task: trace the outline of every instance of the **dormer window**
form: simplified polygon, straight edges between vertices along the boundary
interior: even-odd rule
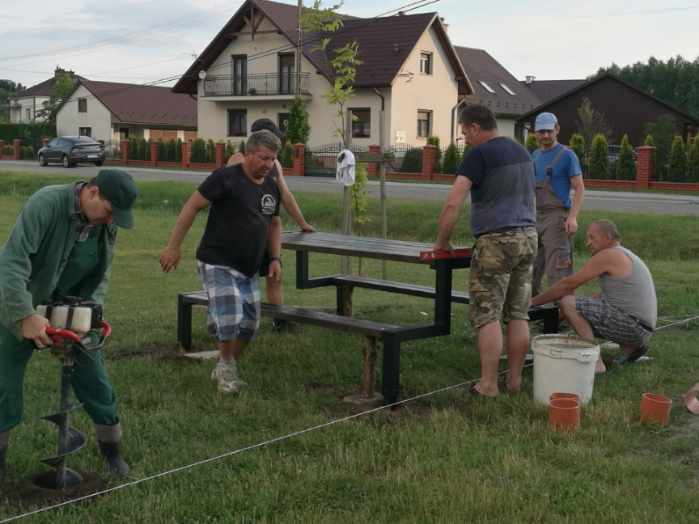
[[[486,89],[489,93],[494,94],[495,92],[491,86],[484,81],[480,80],[479,81],[479,82],[485,90]]]
[[[421,52],[420,57],[420,73],[427,75],[432,75],[433,71],[432,57],[433,57],[432,53],[428,52]]]
[[[500,87],[507,93],[510,95],[515,96],[515,92],[514,92],[504,83],[499,83]]]

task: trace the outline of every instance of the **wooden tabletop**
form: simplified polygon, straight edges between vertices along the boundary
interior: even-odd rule
[[[420,252],[432,250],[434,244],[406,241],[318,232],[312,233],[291,232],[282,234],[282,248],[291,250],[315,252],[404,262],[429,264],[429,261],[420,260]]]

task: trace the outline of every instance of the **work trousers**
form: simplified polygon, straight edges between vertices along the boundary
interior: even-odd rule
[[[532,289],[532,296],[539,295],[543,291],[542,282],[545,274],[550,287],[563,278],[573,274],[572,246],[570,238],[565,230],[565,222],[568,212],[564,207],[543,209],[537,213],[537,223],[538,245],[537,257],[534,266]]]
[[[21,422],[23,406],[23,383],[27,364],[36,350],[32,341],[18,339],[0,324],[0,433],[10,430]],[[106,373],[102,351],[93,351],[86,354],[78,351],[75,357],[71,381],[75,396],[83,404],[86,411],[95,424],[111,426],[118,423],[115,393]],[[60,363],[46,349],[39,357],[55,360],[57,384],[60,373]],[[55,393],[57,406],[60,393],[57,385]]]

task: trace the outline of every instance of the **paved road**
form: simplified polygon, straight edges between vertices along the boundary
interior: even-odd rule
[[[588,190],[586,194],[584,209],[588,210],[662,214],[689,215],[699,216],[699,196],[679,195],[672,195],[665,193],[641,193]],[[387,182],[387,196],[392,199],[443,201],[448,193],[450,185],[394,182]],[[17,171],[64,175],[69,174],[88,178],[96,175],[99,169],[93,166],[81,165],[71,169],[51,166],[44,168],[39,167],[35,162],[25,161],[1,161],[0,171]],[[203,180],[209,173],[203,172],[134,168],[129,168],[129,172],[138,179],[149,180],[176,180],[197,183]],[[312,177],[287,177],[287,182],[292,191],[299,192],[326,193],[340,193],[340,189],[333,179]],[[369,182],[369,192],[372,197],[379,197],[379,182]]]

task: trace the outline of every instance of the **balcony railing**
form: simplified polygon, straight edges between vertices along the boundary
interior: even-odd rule
[[[295,94],[296,78],[300,76],[301,94],[309,96],[308,85],[310,78],[310,73],[292,74],[264,73],[247,75],[247,77],[221,76],[209,76],[204,81],[204,97],[237,97],[260,96],[282,96]]]

